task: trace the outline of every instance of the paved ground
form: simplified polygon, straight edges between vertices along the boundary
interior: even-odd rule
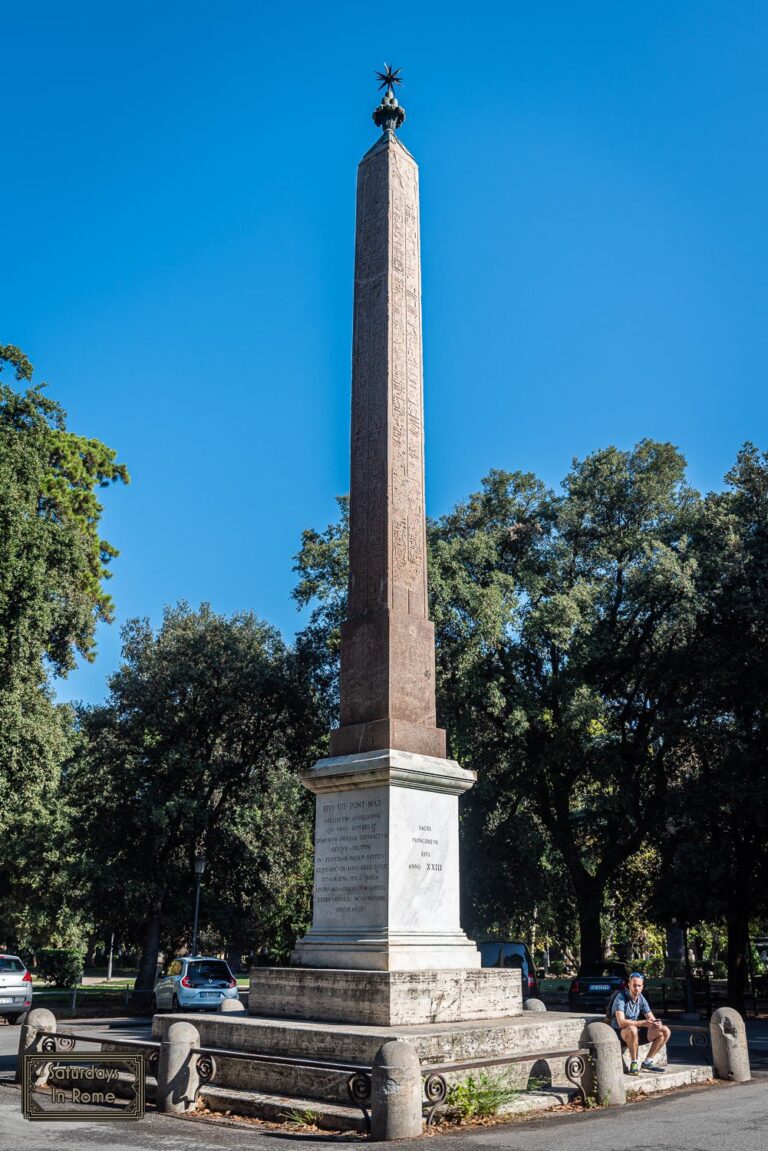
[[[751,1057],[756,1079],[750,1084],[693,1089],[637,1103],[619,1109],[560,1115],[416,1140],[407,1145],[415,1151],[548,1151],[636,1151],[647,1146],[655,1151],[763,1151],[768,1147],[768,1021],[749,1024]],[[140,1123],[32,1123],[21,1118],[19,1091],[11,1085],[19,1028],[0,1027],[0,1146],[26,1151],[100,1151],[242,1151],[290,1151],[328,1151],[329,1144],[342,1142],[336,1137],[293,1134],[281,1131],[260,1131],[250,1125],[242,1130],[149,1114]],[[111,1036],[147,1037],[147,1020],[87,1021],[87,1029],[108,1030]],[[354,1138],[342,1141],[351,1149],[364,1147],[365,1140]]]
[[[635,1151],[646,1147],[661,1151],[763,1151],[766,1145],[768,1126],[768,1088],[763,1078],[746,1085],[704,1088],[615,1109],[548,1118],[416,1140],[407,1145],[414,1151],[551,1151],[554,1146],[563,1151]],[[328,1151],[328,1144],[341,1142],[337,1138],[295,1135],[281,1131],[260,1133],[252,1127],[240,1130],[149,1114],[139,1123],[32,1123],[21,1118],[18,1090],[3,1085],[0,1089],[0,1146],[26,1151],[91,1151],[101,1149],[109,1151],[278,1151],[280,1147],[306,1151]],[[357,1138],[343,1142],[352,1151],[367,1144]]]

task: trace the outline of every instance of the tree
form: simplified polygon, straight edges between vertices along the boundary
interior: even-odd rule
[[[687,648],[695,626],[697,595],[688,540],[699,497],[685,483],[685,461],[673,446],[644,441],[630,452],[610,448],[575,463],[558,496],[533,476],[493,471],[479,492],[428,528],[430,555],[430,614],[436,625],[438,716],[448,731],[451,750],[465,767],[476,769],[482,782],[467,795],[463,825],[493,829],[494,851],[484,853],[486,869],[514,856],[519,818],[535,818],[564,864],[577,905],[583,961],[601,957],[601,914],[606,889],[643,842],[658,818],[685,720],[678,701]],[[304,590],[339,613],[339,526],[313,537],[298,559]]]
[[[49,857],[60,821],[56,800],[59,767],[73,749],[73,710],[55,703],[50,679],[74,668],[76,655],[92,658],[96,623],[113,617],[112,603],[103,586],[117,551],[98,534],[102,509],[95,490],[119,480],[128,482],[128,472],[106,445],[67,430],[64,411],[44,394],[44,385],[32,386],[33,367],[18,347],[0,345],[0,372],[9,367],[26,390],[19,391],[0,381],[0,788],[3,794],[0,817],[0,935],[15,941],[21,932],[30,931],[52,889],[47,885],[37,901],[28,899],[28,879],[19,874],[18,858],[26,858],[38,836],[46,844]]]
[[[81,712],[82,751],[67,769],[66,788],[82,810],[77,829],[94,899],[127,924],[143,920],[143,944],[137,990],[152,989],[162,938],[184,938],[189,928],[194,855],[202,849],[211,860],[205,888],[223,893],[236,903],[239,896],[231,890],[231,872],[254,871],[245,887],[262,895],[279,888],[279,870],[288,852],[296,862],[309,847],[306,831],[309,812],[286,781],[287,764],[312,753],[313,726],[305,688],[293,658],[277,632],[250,612],[223,618],[204,604],[197,612],[182,604],[167,610],[157,634],[145,620],[133,620],[124,628],[123,664],[111,679],[107,704]],[[302,890],[283,900],[285,915],[303,916],[308,896]],[[221,908],[210,919],[229,931]],[[240,946],[243,926],[230,925]]]
[[[726,920],[728,945],[728,1002],[743,1013],[748,974],[749,921],[768,913],[768,772],[768,465],[768,454],[746,443],[726,478],[726,490],[706,496],[694,535],[701,596],[696,645],[691,654],[690,677],[694,703],[685,769],[676,788],[666,848],[667,881],[656,899],[666,912],[689,924],[701,920]]]

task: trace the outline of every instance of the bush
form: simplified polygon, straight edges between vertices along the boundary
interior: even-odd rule
[[[41,949],[37,953],[37,974],[45,983],[60,987],[68,988],[75,986],[83,971],[84,952],[75,949],[59,948]]]
[[[661,956],[653,956],[646,959],[630,962],[630,966],[631,970],[638,969],[647,978],[658,978],[663,976],[665,968],[665,959]]]
[[[476,1078],[472,1075],[450,1086],[446,1099],[447,1107],[462,1120],[493,1115],[503,1105],[513,1100],[520,1092],[499,1076],[493,1076],[481,1071]]]

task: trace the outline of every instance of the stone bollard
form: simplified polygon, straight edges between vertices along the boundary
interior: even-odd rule
[[[547,1008],[543,1001],[537,998],[529,998],[523,1001],[523,1011],[542,1012],[546,1012]]]
[[[745,1082],[751,1079],[748,1047],[744,1020],[735,1009],[724,1007],[718,1009],[711,1015],[710,1030],[713,1058],[714,1070],[717,1077],[735,1082]]]
[[[191,1049],[200,1045],[199,1031],[192,1024],[182,1021],[175,1021],[170,1023],[161,1045],[157,1076],[156,1105],[158,1110],[173,1113],[185,1112],[195,1107],[196,1096],[199,1085],[199,1077],[197,1069],[197,1056],[191,1053]]]
[[[620,1038],[610,1025],[603,1022],[594,1022],[587,1025],[585,1032],[586,1039],[585,1046],[589,1048],[594,1070],[594,1090],[597,1101],[600,1105],[611,1106],[626,1104],[626,1091]]]
[[[418,1055],[413,1045],[401,1040],[389,1040],[378,1050],[372,1065],[371,1130],[372,1139],[378,1141],[413,1138],[422,1135],[422,1077]]]
[[[227,1013],[246,1012],[246,1007],[239,998],[237,999],[223,999],[218,1006],[218,1012],[223,1013]]]
[[[56,1031],[56,1018],[52,1012],[43,1008],[35,1008],[28,1012],[20,1029],[17,1064],[15,1080],[19,1084],[22,1079],[22,1073],[23,1055],[41,1051],[42,1039],[39,1034],[42,1031]]]

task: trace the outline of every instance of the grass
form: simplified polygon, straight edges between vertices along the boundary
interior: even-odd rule
[[[462,1120],[488,1117],[496,1114],[500,1108],[516,1099],[520,1092],[501,1076],[480,1072],[476,1077],[471,1075],[449,1087],[446,1103],[451,1112]]]
[[[314,1111],[310,1109],[295,1109],[286,1113],[285,1117],[285,1121],[296,1126],[317,1127],[319,1115]]]

